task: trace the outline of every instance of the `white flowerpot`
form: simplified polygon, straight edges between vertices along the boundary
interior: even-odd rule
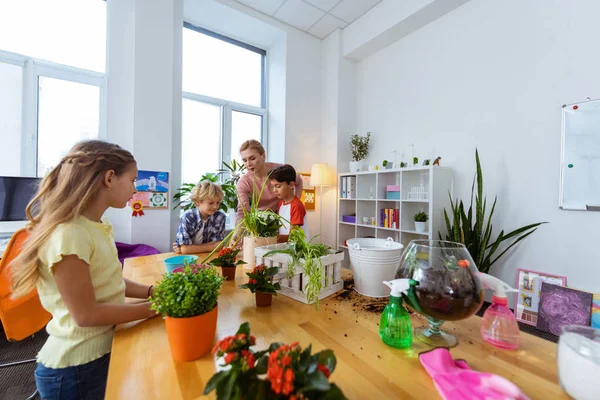
[[[349,163],[350,167],[350,172],[352,173],[356,172],[360,172],[362,168],[363,164],[363,162],[361,161],[352,161]]]
[[[421,233],[422,233],[426,232],[427,222],[419,222],[415,221],[415,231]]]
[[[244,269],[252,270],[256,265],[255,260],[254,249],[257,247],[275,244],[277,244],[277,236],[271,237],[261,237],[257,238],[246,236],[243,241],[243,260],[248,264],[244,264]]]

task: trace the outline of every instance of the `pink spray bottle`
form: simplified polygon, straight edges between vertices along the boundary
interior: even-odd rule
[[[481,329],[481,334],[484,340],[493,345],[502,349],[515,350],[518,348],[520,340],[520,330],[515,315],[508,307],[507,292],[515,292],[517,291],[501,280],[485,273],[480,273],[480,278],[486,288],[495,290],[492,299],[492,303],[484,313]]]

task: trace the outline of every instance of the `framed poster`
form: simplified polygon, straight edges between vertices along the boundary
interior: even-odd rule
[[[559,286],[566,286],[566,277],[544,273],[536,271],[521,269],[517,269],[517,276],[516,287],[518,291],[516,295],[515,306],[515,315],[518,321],[522,322],[529,325],[536,326],[538,319],[538,312],[541,295],[541,290],[542,282],[544,282]]]
[[[316,192],[314,187],[310,185],[310,179],[311,173],[297,173],[302,177],[303,185],[303,190],[299,198],[304,205],[306,210],[315,210],[316,198]]]

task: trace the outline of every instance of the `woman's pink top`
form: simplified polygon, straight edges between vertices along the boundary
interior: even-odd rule
[[[255,174],[252,172],[248,172],[242,176],[238,182],[237,187],[238,200],[237,219],[238,221],[242,219],[244,215],[242,205],[248,211],[250,207],[250,200],[252,197],[253,191],[253,187],[255,187],[255,196],[258,197],[265,179],[255,179]],[[271,209],[272,211],[277,212],[277,206],[279,201],[272,191],[272,185],[268,181],[258,204],[259,210]],[[303,187],[303,183],[300,175],[296,174],[295,192],[298,197],[301,195]],[[282,164],[267,162],[266,165],[269,171]]]

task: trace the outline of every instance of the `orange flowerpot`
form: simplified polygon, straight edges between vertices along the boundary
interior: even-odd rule
[[[256,291],[255,294],[256,306],[259,307],[267,307],[271,306],[272,302],[272,293],[265,293]]]
[[[167,335],[173,359],[177,361],[189,361],[196,360],[210,353],[212,348],[216,331],[218,312],[218,306],[215,306],[212,310],[204,314],[192,317],[184,318],[173,318],[167,316],[165,320]]]

